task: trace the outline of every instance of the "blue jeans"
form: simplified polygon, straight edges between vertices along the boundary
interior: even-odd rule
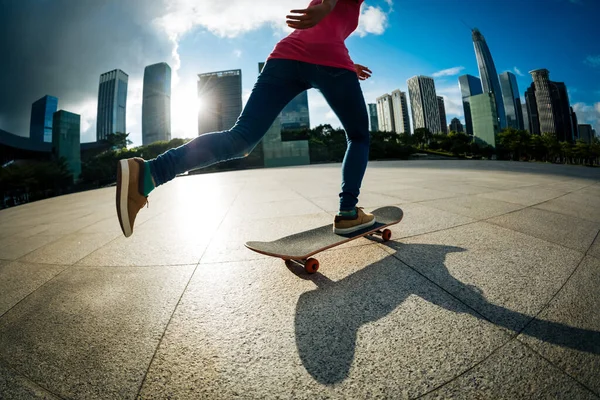
[[[348,144],[342,167],[342,181],[340,197],[340,210],[353,210],[357,203],[361,185],[368,162],[370,139],[368,127],[368,115],[365,102],[357,75],[352,70],[323,66],[291,60],[272,59],[267,62],[254,87],[245,108],[236,123],[230,130],[204,134],[181,146],[167,151],[149,162],[151,173],[157,186],[172,180],[176,175],[194,169],[202,168],[216,163],[246,157],[261,140],[276,118],[287,104],[299,94],[311,88],[315,88],[321,91],[329,105],[336,114],[345,128]]]

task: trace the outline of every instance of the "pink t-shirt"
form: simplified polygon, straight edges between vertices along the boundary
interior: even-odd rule
[[[277,44],[268,59],[290,59],[315,64],[348,69],[354,71],[354,64],[344,43],[346,38],[357,28],[360,15],[360,7],[364,0],[339,0],[333,10],[317,25],[308,29],[297,29]],[[310,6],[321,4],[323,0],[312,0]]]

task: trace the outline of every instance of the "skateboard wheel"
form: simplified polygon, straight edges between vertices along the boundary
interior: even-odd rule
[[[306,272],[310,274],[313,274],[317,272],[319,268],[319,261],[313,258],[309,258],[304,264]]]
[[[391,230],[387,229],[385,229],[382,233],[382,240],[385,242],[389,241],[391,239],[392,235],[392,234]]]

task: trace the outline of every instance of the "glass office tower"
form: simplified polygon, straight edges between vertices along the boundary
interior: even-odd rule
[[[507,123],[507,127],[508,127],[520,130],[524,129],[524,125],[521,102],[517,83],[515,75],[507,71],[499,75],[504,104]]]
[[[118,69],[105,73],[100,76],[97,118],[97,141],[103,140],[107,138],[109,134],[122,133],[126,133],[126,111],[128,80],[128,75],[120,70]]]
[[[53,155],[58,158],[64,157],[67,161],[69,170],[73,175],[74,180],[77,181],[81,172],[80,127],[80,116],[63,110],[53,113],[53,126],[52,147]]]
[[[475,95],[482,94],[482,87],[480,79],[474,76],[470,75],[464,75],[459,77],[459,85],[461,92],[462,99],[465,118],[465,128],[468,135],[473,135],[473,129],[471,113],[470,98]]]
[[[203,106],[198,115],[198,135],[213,132],[228,130],[232,128],[235,124],[242,111],[242,71],[238,69],[232,70],[199,74],[198,89],[198,96]]]
[[[475,142],[481,145],[488,145],[496,148],[496,137],[500,130],[499,119],[496,113],[497,111],[497,107],[495,103],[495,97],[493,93],[485,93],[471,97],[470,102],[473,122],[473,126]]]
[[[370,125],[370,131],[379,131],[378,116],[377,104],[368,104],[369,111]]]
[[[145,67],[144,75],[142,113],[142,142],[144,146],[158,141],[167,141],[171,140],[171,67],[166,63],[159,63]]]
[[[32,104],[30,124],[30,141],[38,142],[52,143],[52,138],[53,114],[57,111],[58,105],[58,99],[52,96],[46,95]]]
[[[475,28],[472,32],[472,36],[483,90],[484,93],[494,93],[495,101],[501,130],[507,126],[503,99],[498,76],[491,53],[484,37],[479,30]]]

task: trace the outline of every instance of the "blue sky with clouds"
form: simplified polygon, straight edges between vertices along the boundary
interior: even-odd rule
[[[549,68],[552,80],[563,81],[567,84],[573,104],[586,122],[594,122],[600,129],[600,41],[600,28],[596,24],[594,15],[600,15],[600,0],[510,0],[506,1],[478,0],[412,0],[394,1],[391,8],[387,1],[367,1],[364,7],[376,7],[383,13],[369,21],[372,30],[382,34],[353,35],[347,43],[354,61],[369,66],[374,72],[372,80],[362,83],[367,102],[374,102],[376,97],[397,88],[407,90],[406,80],[416,74],[435,76],[437,93],[446,97],[448,120],[455,116],[464,120],[457,80],[459,73],[479,76],[469,27],[478,27],[485,36],[494,58],[498,73],[509,70],[517,75],[521,95],[532,82],[528,71],[539,68]],[[217,37],[201,26],[185,34],[180,42],[181,74],[185,80],[192,80],[194,73],[231,68],[243,68],[243,87],[247,96],[257,76],[257,62],[264,59],[284,32],[269,24],[248,32],[236,34],[231,37]],[[310,95],[312,124],[326,123],[339,124],[318,93],[313,91]],[[381,29],[372,28],[379,23]]]
[[[172,106],[172,137],[196,137],[197,115],[196,83],[198,73],[242,68],[244,99],[248,96],[258,74],[257,62],[264,61],[278,40],[291,31],[285,25],[285,16],[289,10],[307,5],[309,0],[111,0],[73,5],[73,0],[21,0],[17,2],[3,2],[0,14],[0,51],[14,55],[0,65],[0,86],[6,89],[0,98],[0,128],[26,136],[31,103],[47,93],[59,97],[59,107],[82,115],[82,141],[94,141],[99,74],[117,68],[123,69],[130,76],[127,111],[127,127],[134,144],[141,144],[141,106],[143,71],[146,65],[166,61],[173,69]],[[552,80],[565,82],[581,122],[593,123],[600,132],[600,30],[597,22],[600,11],[600,0],[365,0],[359,30],[346,41],[354,61],[373,69],[373,78],[362,84],[367,102],[375,102],[376,97],[398,88],[406,92],[408,78],[421,74],[435,77],[437,93],[446,97],[448,123],[453,116],[464,120],[457,78],[460,73],[479,76],[469,27],[478,27],[486,38],[499,73],[509,70],[516,74],[521,95],[532,82],[528,70],[548,68]],[[335,126],[341,125],[318,92],[310,90],[309,97],[312,124],[330,123]]]

